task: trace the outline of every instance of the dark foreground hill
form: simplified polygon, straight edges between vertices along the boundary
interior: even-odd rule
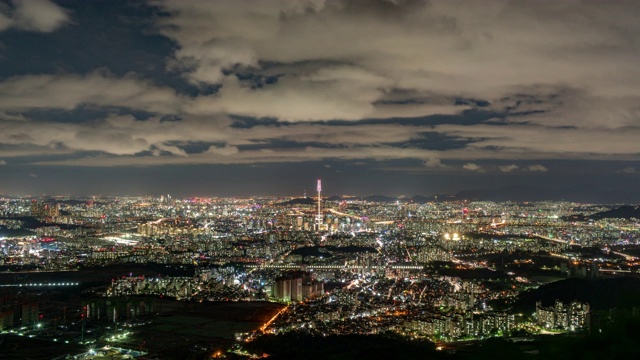
[[[413,341],[394,335],[349,335],[313,336],[301,333],[289,333],[282,335],[273,335],[260,337],[255,341],[245,346],[256,353],[268,353],[270,359],[362,359],[453,359],[449,354],[436,351],[434,344],[426,341]]]
[[[312,336],[300,333],[290,333],[283,335],[271,335],[260,337],[256,341],[244,345],[252,352],[258,354],[268,354],[270,359],[314,359],[331,360],[354,359],[409,359],[485,360],[542,359],[546,360],[611,359],[638,359],[640,355],[640,322],[636,319],[628,319],[590,335],[577,335],[537,336],[527,341],[517,341],[517,339],[493,338],[487,340],[445,344],[443,351],[437,351],[434,344],[424,340],[410,340],[391,334],[375,335]]]
[[[640,306],[640,279],[625,277],[621,278],[590,280],[576,279],[569,279],[550,283],[533,290],[525,292],[519,296],[518,300],[514,303],[514,307],[519,310],[524,311],[531,312],[535,310],[536,301],[541,301],[544,306],[552,305],[556,299],[566,302],[570,302],[574,300],[589,303],[592,309],[597,310],[604,310],[619,307],[618,308]]]

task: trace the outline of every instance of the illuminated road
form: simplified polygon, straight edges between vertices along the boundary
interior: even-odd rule
[[[361,217],[346,213],[340,212],[334,209],[325,209],[327,210],[332,213],[332,214],[341,216],[348,217],[358,220],[361,220]]]
[[[613,253],[620,256],[624,257],[626,261],[630,261],[632,262],[638,260],[638,258],[634,256],[620,252],[616,251],[612,251],[612,253]]]
[[[311,270],[367,270],[373,268],[377,268],[372,266],[370,267],[354,265],[304,265],[306,266],[298,265],[265,265],[249,264],[245,266],[253,269],[273,269],[294,270],[304,268]],[[425,269],[423,265],[388,265],[383,268],[389,268],[395,270],[420,270]]]
[[[569,244],[569,242],[565,240],[563,240],[551,238],[548,237],[543,235],[533,233],[535,234],[530,235],[538,238],[549,241],[554,242],[565,244]]]
[[[264,334],[269,325],[271,325],[277,318],[279,316],[283,313],[287,311],[289,307],[289,305],[288,305],[282,309],[277,313],[261,327],[260,328],[259,330]]]
[[[634,272],[630,270],[610,269],[599,269],[599,272],[602,273],[606,272],[614,274],[619,273],[630,273]]]

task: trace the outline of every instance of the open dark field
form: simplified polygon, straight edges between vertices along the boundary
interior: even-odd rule
[[[192,303],[169,300],[162,300],[156,303],[156,309],[161,313],[150,319],[152,323],[133,329],[134,335],[128,343],[122,345],[126,347],[138,349],[142,347],[149,352],[149,358],[156,356],[160,358],[198,358],[202,354],[218,348],[222,349],[229,346],[233,341],[235,333],[256,330],[282,308],[282,305],[263,302]]]

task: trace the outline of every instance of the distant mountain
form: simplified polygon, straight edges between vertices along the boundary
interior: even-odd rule
[[[532,202],[549,200],[554,201],[564,200],[585,203],[595,203],[599,204],[622,203],[630,204],[640,202],[640,193],[629,190],[589,190],[581,188],[543,188],[528,186],[512,186],[503,188],[489,189],[464,190],[457,193],[453,197],[449,196],[438,197],[443,200],[477,200],[494,201],[498,202],[505,201],[524,202],[528,201]]]
[[[558,299],[564,302],[570,302],[574,300],[589,303],[593,309],[604,310],[616,307],[629,307],[640,306],[640,279],[627,277],[620,278],[592,280],[576,279],[568,279],[550,283],[533,290],[521,293],[514,305],[516,309],[524,311],[534,311],[536,301],[541,301],[544,307],[551,305]]]
[[[435,200],[434,196],[430,196],[430,197],[420,195],[416,195],[408,199],[411,201],[409,202],[423,204],[425,203],[432,202]]]
[[[500,188],[482,189],[469,189],[460,191],[454,194],[437,194],[429,196],[417,195],[410,197],[396,197],[379,194],[373,194],[366,196],[342,195],[334,195],[324,199],[328,201],[363,200],[372,202],[395,203],[417,203],[422,204],[437,201],[441,202],[450,201],[493,201],[498,202],[511,201],[515,202],[570,201],[587,204],[640,204],[640,193],[634,189],[617,189],[613,190],[591,189],[577,186],[564,188],[548,188],[532,186],[509,186]],[[90,200],[97,202],[104,202],[109,201],[104,199],[95,199],[88,197],[81,197],[64,200],[53,197],[47,197],[44,202],[53,203],[60,203],[72,205],[81,205]],[[315,196],[287,200],[282,204],[299,205],[310,204],[317,200]],[[0,195],[5,198],[18,198],[10,195]],[[609,217],[626,217],[614,215]]]
[[[382,195],[371,195],[364,197],[364,200],[371,202],[387,202],[385,203],[395,202],[399,200],[398,198],[394,197],[390,197]]]
[[[573,194],[569,191],[561,189],[544,189],[533,187],[515,186],[513,187],[508,187],[493,189],[466,190],[458,192],[455,196],[455,200],[485,200],[501,202],[502,201],[513,201],[518,202],[533,201],[556,200],[568,200],[573,198]]]
[[[596,213],[589,215],[574,215],[565,217],[562,219],[569,221],[578,221],[597,220],[601,220],[607,218],[611,218],[624,219],[629,220],[633,218],[640,219],[640,206],[623,206],[610,210]]]
[[[626,219],[628,220],[632,218],[640,219],[640,206],[623,206],[616,209],[611,210],[590,215],[589,217],[597,220],[607,218],[615,218]]]
[[[400,202],[401,203],[420,203],[422,204],[435,201],[435,197],[431,196],[415,195],[411,197],[394,197],[382,195],[373,194],[364,197],[344,196],[336,195],[326,198],[326,200],[336,202],[336,201],[351,200],[357,199],[371,202],[392,203]],[[446,196],[442,196],[443,200]]]
[[[295,198],[281,203],[281,205],[311,205],[315,204],[316,200],[316,199],[309,197],[305,197],[307,198]]]
[[[560,201],[573,201],[581,203],[604,204],[621,203],[631,204],[640,202],[640,193],[625,190],[609,191],[587,191],[577,188],[543,188],[528,186],[512,186],[492,189],[472,189],[460,191],[455,194],[439,194],[430,196],[416,195],[409,197],[395,197],[378,194],[373,194],[363,197],[345,197],[337,195],[332,196],[326,199],[332,201],[352,200],[354,199],[385,203],[417,203],[421,204],[438,201],[489,201],[502,202],[506,201],[521,202]],[[609,216],[613,217],[625,217],[623,216]]]
[[[92,199],[74,199],[60,200],[53,198],[47,198],[43,200],[45,201],[44,202],[52,204],[58,203],[62,204],[73,205],[71,206],[79,205],[83,205],[88,204],[86,203]]]

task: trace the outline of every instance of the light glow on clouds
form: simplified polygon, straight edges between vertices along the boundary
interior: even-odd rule
[[[514,164],[510,164],[512,165],[508,165],[500,166],[498,167],[500,171],[505,172],[510,172],[515,170],[519,168],[520,167]]]
[[[0,31],[12,29],[34,32],[52,32],[70,22],[70,20],[66,10],[47,0],[12,0],[7,4],[0,4]]]
[[[545,166],[538,164],[534,165],[532,165],[528,166],[527,170],[534,172],[547,172],[548,170]]]
[[[481,172],[485,171],[482,167],[477,164],[473,163],[467,163],[463,165],[463,169],[471,171],[476,171]]]
[[[207,1],[155,0],[148,3],[166,14],[153,19],[153,30],[175,42],[174,52],[166,54],[166,72],[175,73],[200,90],[189,94],[133,73],[119,77],[102,68],[84,75],[67,72],[13,76],[0,81],[0,158],[43,157],[30,163],[45,165],[105,166],[290,162],[330,159],[355,160],[417,159],[420,171],[449,171],[548,172],[547,166],[523,162],[563,159],[610,160],[636,160],[640,150],[640,71],[636,63],[640,56],[640,9],[634,1],[597,2],[581,1],[540,2],[536,1],[452,1],[388,0],[366,1]],[[15,1],[0,8],[0,30],[51,32],[73,22],[73,13],[45,0]],[[122,110],[80,122],[51,121],[30,118],[30,112],[57,109],[71,111],[85,107]],[[462,142],[460,146],[430,146],[427,133]],[[497,117],[480,122],[464,122],[471,112],[493,112]],[[234,126],[239,116],[268,121],[245,127]],[[451,121],[429,123],[430,116],[447,115]],[[132,113],[142,111],[152,114],[148,119],[138,120]],[[186,151],[192,143],[202,143],[200,151]],[[43,156],[67,154],[68,158],[49,159]],[[400,123],[396,118],[414,118]]]

